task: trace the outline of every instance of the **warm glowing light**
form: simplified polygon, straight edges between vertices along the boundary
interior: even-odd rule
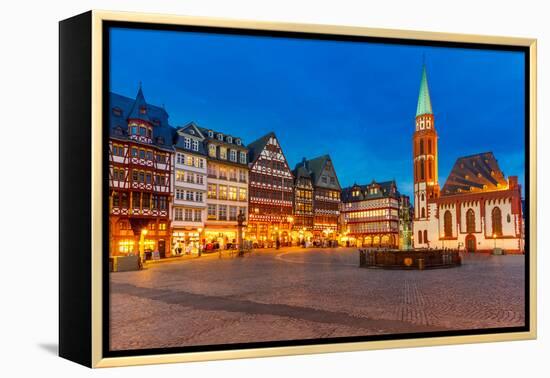
[[[295,220],[294,219],[292,216],[289,216],[287,219],[288,222],[291,223]]]
[[[199,227],[197,230],[199,234],[200,233],[204,230],[203,229]]]
[[[496,239],[497,236],[495,232],[493,235],[494,240],[495,239]]]
[[[147,229],[142,229],[141,234],[143,235],[147,235],[148,231]]]

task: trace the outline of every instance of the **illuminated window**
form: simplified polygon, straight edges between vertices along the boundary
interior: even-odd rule
[[[227,186],[225,185],[219,185],[219,194],[218,192],[219,199],[225,200],[226,198],[227,200]]]
[[[242,188],[240,188],[239,191],[239,201],[246,201],[246,189]]]
[[[212,157],[216,157],[216,145],[212,144],[209,144],[209,156]]]
[[[217,185],[215,184],[208,184],[208,188],[207,197],[211,199],[216,199],[217,197]]]
[[[492,211],[491,216],[492,221],[493,233],[497,236],[502,236],[502,216],[501,211],[499,207],[495,207]]]
[[[232,186],[230,186],[229,189],[229,194],[228,199],[231,200],[237,200],[237,188]]]

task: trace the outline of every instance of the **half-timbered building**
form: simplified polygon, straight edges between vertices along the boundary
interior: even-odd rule
[[[168,123],[168,115],[164,108],[147,104],[141,86],[135,99],[110,93],[109,115],[109,213],[110,255],[136,254],[157,251],[162,258],[169,251],[169,230],[170,226],[169,207],[172,193],[170,176],[172,171],[172,161],[173,149],[172,144],[173,130]]]
[[[341,189],[333,163],[329,155],[325,155],[302,162],[310,172],[314,189],[313,198],[314,217],[313,226],[313,231],[315,239],[330,239],[334,240],[337,238],[340,210],[340,203]]]
[[[395,181],[377,182],[373,180],[369,185],[353,185],[342,190],[342,203],[341,208],[343,221],[347,236],[359,246],[372,247],[395,248],[399,247],[400,233],[400,210],[402,197],[399,192]],[[410,236],[410,223],[408,226],[409,234],[404,236]]]
[[[271,132],[248,145],[249,153],[250,178],[249,187],[249,218],[247,232],[247,238],[253,241],[255,245],[262,245],[271,246],[278,240],[283,244],[291,242],[291,232],[293,221],[293,196],[294,178],[278,139],[274,133]]]
[[[313,186],[311,173],[307,167],[307,162],[305,158],[298,164],[297,164],[293,172],[295,178],[294,181],[294,230],[292,233],[293,239],[300,243],[306,241],[312,241],[313,235],[314,214],[313,203]]]

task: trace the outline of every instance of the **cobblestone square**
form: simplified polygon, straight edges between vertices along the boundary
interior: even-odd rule
[[[316,338],[523,326],[524,322],[524,255],[493,256],[486,254],[465,255],[461,268],[418,271],[396,271],[358,268],[358,252],[355,248],[319,249],[288,248],[279,250],[261,250],[241,258],[228,256],[208,255],[199,258],[150,264],[143,271],[111,273],[110,348],[116,350],[188,346]]]

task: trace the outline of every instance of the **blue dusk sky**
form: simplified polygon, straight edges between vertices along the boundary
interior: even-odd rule
[[[396,179],[400,192],[411,195],[413,178],[412,159],[412,139],[423,59],[425,55],[431,98],[439,140],[439,180],[442,187],[457,157],[490,151],[494,153],[505,175],[518,175],[523,186],[525,169],[524,108],[524,53],[467,49],[265,37],[115,28],[111,30],[110,91],[134,98],[141,82],[147,103],[165,106],[172,126],[180,126],[192,121],[202,126],[240,137],[248,144],[270,131],[276,132],[291,169],[304,157],[312,158],[328,153],[332,157],[341,186]]]

